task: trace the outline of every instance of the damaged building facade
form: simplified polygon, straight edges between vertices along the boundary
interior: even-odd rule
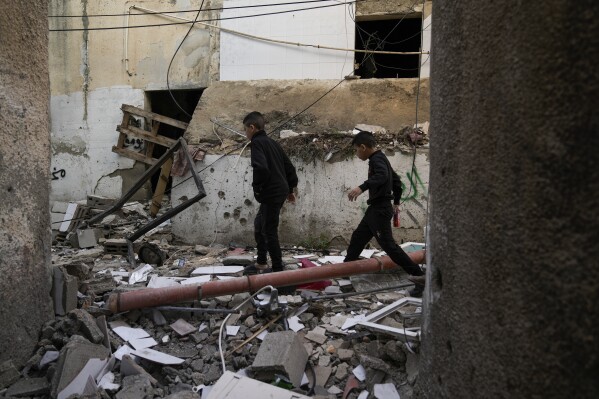
[[[80,201],[91,195],[118,198],[132,186],[149,164],[125,157],[111,151],[119,136],[115,129],[123,121],[122,104],[127,104],[189,123],[187,130],[163,133],[174,139],[183,134],[190,145],[200,147],[207,155],[194,165],[204,182],[207,197],[172,219],[174,236],[187,243],[233,242],[252,245],[253,220],[259,206],[252,196],[249,151],[230,151],[244,140],[229,129],[240,130],[241,120],[249,111],[262,111],[268,119],[266,130],[279,139],[294,161],[299,174],[299,202],[283,208],[280,231],[283,243],[313,246],[335,244],[343,246],[366,208],[365,198],[350,204],[344,194],[366,178],[366,165],[354,157],[348,144],[355,126],[375,131],[381,145],[404,184],[401,229],[396,229],[397,240],[422,240],[425,226],[429,168],[427,137],[415,148],[406,138],[405,129],[418,123],[426,132],[429,118],[429,62],[431,2],[407,1],[324,2],[304,4],[273,5],[276,1],[225,0],[201,1],[146,2],[104,1],[100,2],[50,1],[50,55],[52,140],[51,201]],[[174,178],[170,196],[173,207],[194,195],[195,185],[189,184],[188,175]],[[123,144],[129,150],[143,153],[148,143],[131,135]],[[161,11],[198,10],[202,3],[204,9],[186,39],[180,43],[198,12],[157,13]],[[151,198],[155,186],[148,184],[136,195],[139,200]],[[373,57],[359,51],[367,49],[381,51]],[[58,209],[53,222],[58,223],[63,216]],[[71,14],[76,18],[52,18]],[[182,109],[172,101],[171,92]],[[119,26],[127,29],[104,29]]]

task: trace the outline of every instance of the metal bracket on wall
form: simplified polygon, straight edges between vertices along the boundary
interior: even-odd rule
[[[142,227],[126,238],[128,249],[128,257],[130,265],[134,268],[136,267],[135,255],[133,248],[133,242],[155,227],[186,209],[206,196],[206,194],[200,177],[193,167],[194,162],[188,151],[187,145],[184,139],[180,138],[172,147],[143,174],[129,191],[125,194],[111,207],[103,212],[84,222],[84,226],[88,226],[102,219],[120,209],[154,174],[161,166],[171,159],[176,151],[182,148],[188,163],[193,166],[190,168],[191,176],[198,190],[198,194],[175,207]]]

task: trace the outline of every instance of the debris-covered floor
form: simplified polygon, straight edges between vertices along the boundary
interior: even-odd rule
[[[398,270],[322,281],[279,291],[266,288],[251,296],[246,292],[202,300],[112,314],[105,308],[108,294],[149,288],[174,287],[242,276],[243,267],[254,263],[255,250],[234,245],[189,246],[176,244],[167,222],[151,231],[136,243],[135,249],[145,261],[137,260],[135,270],[130,265],[123,239],[148,220],[147,205],[126,204],[122,211],[106,218],[93,229],[74,237],[74,223],[60,224],[64,232],[56,231],[52,250],[53,290],[56,318],[43,326],[36,351],[23,369],[17,370],[10,361],[0,365],[0,397],[49,397],[62,399],[72,397],[133,399],[161,397],[176,398],[303,398],[410,398],[417,375],[421,305],[418,298],[407,298],[410,284]],[[286,270],[343,262],[343,252],[333,250],[318,251],[300,247],[283,249]],[[96,199],[80,207],[93,214],[100,201]],[[422,249],[422,244],[407,243],[402,246],[407,252]],[[362,253],[367,258],[385,255],[373,248]]]

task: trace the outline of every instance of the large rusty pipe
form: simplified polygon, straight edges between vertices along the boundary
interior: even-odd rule
[[[187,285],[179,287],[152,288],[113,294],[110,295],[107,303],[108,309],[115,313],[134,309],[143,308],[196,300],[244,292],[254,292],[268,285],[279,287],[296,285],[314,282],[332,278],[336,278],[368,273],[391,269],[398,267],[388,256],[374,258],[317,267],[240,277],[233,279],[218,281],[211,281],[198,285]],[[409,257],[416,263],[424,263],[425,250],[408,253]]]

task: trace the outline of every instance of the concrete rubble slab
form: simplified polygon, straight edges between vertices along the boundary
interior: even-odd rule
[[[244,270],[244,266],[238,266],[232,265],[230,266],[203,266],[199,267],[192,271],[192,275],[204,274],[204,275],[208,274],[210,275],[217,274],[215,275],[222,274],[233,274],[241,272]]]
[[[233,256],[228,256],[223,259],[222,261],[223,265],[228,266],[232,265],[241,266],[245,266],[250,265],[254,263],[254,257],[251,255],[231,255]]]
[[[76,248],[91,248],[96,246],[100,235],[100,231],[96,229],[77,229],[73,236],[76,241]]]
[[[101,330],[96,323],[96,319],[92,316],[86,311],[82,309],[72,309],[68,314],[72,320],[76,320],[79,325],[79,329],[83,332],[84,336],[94,343],[100,343],[104,341],[104,335]]]
[[[0,364],[0,390],[4,389],[4,388],[9,386],[20,378],[20,374],[16,368],[11,360],[8,360]]]
[[[305,338],[322,345],[323,344],[325,343],[327,339],[326,335],[326,331],[324,328],[320,327],[315,327],[314,329],[310,331],[306,334]]]
[[[297,334],[291,331],[285,331],[281,332],[269,333],[261,344],[255,359],[250,369],[256,379],[264,381],[272,381],[275,374],[282,374],[290,380],[295,387],[300,386],[306,363],[308,359],[308,354]]]
[[[273,399],[308,399],[309,397],[262,382],[245,377],[226,371],[213,387],[206,399],[236,399],[240,398],[249,399],[262,399],[266,398]]]
[[[143,367],[136,363],[132,357],[128,355],[123,355],[120,365],[120,372],[121,376],[139,375],[142,374],[148,376],[152,384],[158,384],[157,380],[148,373]]]
[[[61,349],[59,358],[52,381],[52,396],[56,397],[58,393],[64,390],[74,380],[90,359],[105,360],[110,356],[110,351],[104,346],[91,343],[83,338],[78,336],[73,336],[65,346]]]
[[[153,390],[152,385],[148,376],[146,375],[132,375],[124,377],[122,383],[123,387],[115,396],[116,399],[136,399],[148,397],[153,397]]]
[[[28,397],[45,395],[49,393],[50,389],[50,385],[46,378],[42,377],[43,378],[24,378],[19,380],[8,388],[5,395],[7,397]]]
[[[109,357],[104,359],[94,358],[90,358],[83,367],[72,380],[62,390],[58,389],[56,399],[66,399],[74,395],[78,396],[92,394],[97,391],[97,386],[96,382],[104,376],[114,365],[115,358]]]
[[[150,334],[144,330],[140,328],[131,328],[128,324],[121,320],[117,320],[109,323],[111,328],[119,337],[125,341],[128,341],[132,339],[146,338],[150,336]]]
[[[53,268],[53,281],[52,292],[54,300],[54,308],[55,314],[62,316],[77,307],[78,282],[76,277],[69,275],[64,267],[58,266]]]
[[[147,337],[149,338],[145,338],[133,339],[129,340],[129,344],[136,350],[153,347],[154,346],[158,345],[158,343],[151,337]]]

